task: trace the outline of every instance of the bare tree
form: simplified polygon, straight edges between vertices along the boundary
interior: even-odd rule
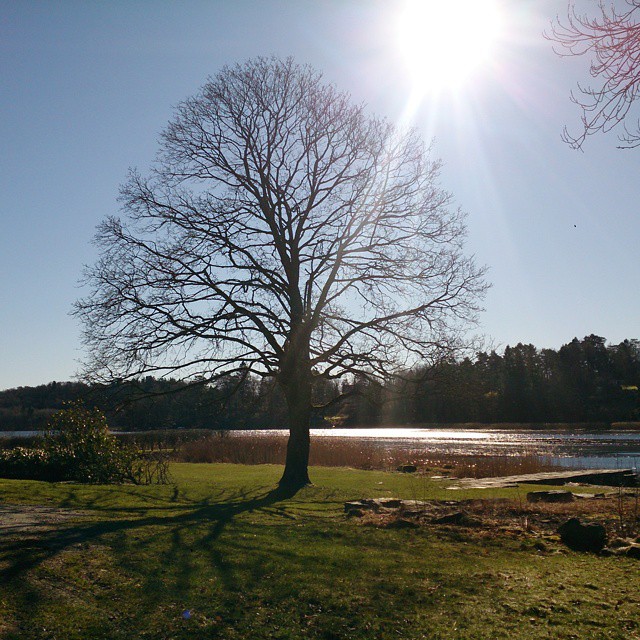
[[[158,159],[147,180],[134,171],[122,189],[123,218],[111,217],[102,222],[96,237],[102,256],[85,274],[93,292],[76,304],[76,314],[83,320],[88,351],[87,374],[94,379],[132,378],[149,373],[212,381],[234,372],[276,378],[288,405],[290,435],[281,487],[308,484],[309,427],[314,379],[336,379],[350,374],[379,379],[454,347],[474,314],[485,287],[482,271],[463,255],[464,216],[450,207],[451,197],[437,185],[439,167],[415,131],[399,132],[390,123],[366,115],[362,106],[351,104],[349,96],[322,82],[321,75],[292,61],[262,58],[224,69],[193,97],[182,103],[161,138]]]
[[[632,148],[640,145],[640,119],[628,126],[629,112],[638,98],[640,90],[640,25],[637,21],[640,0],[622,0],[625,9],[617,9],[613,3],[609,7],[603,2],[598,3],[598,17],[577,14],[574,2],[569,3],[566,22],[554,21],[550,34],[545,34],[547,38],[560,47],[554,50],[561,56],[591,55],[590,75],[600,83],[595,88],[578,84],[578,93],[572,93],[571,98],[582,110],[581,120],[582,129],[575,137],[564,128],[563,139],[575,148],[581,148],[588,136],[597,132],[607,132],[622,123],[625,131],[620,137],[620,148]]]

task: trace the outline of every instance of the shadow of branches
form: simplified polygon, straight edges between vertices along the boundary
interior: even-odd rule
[[[42,563],[66,550],[79,546],[99,542],[109,536],[128,533],[140,529],[155,527],[162,533],[170,531],[173,538],[172,551],[178,555],[181,544],[182,533],[197,525],[209,527],[206,535],[200,540],[199,545],[208,545],[213,543],[232,520],[242,514],[258,510],[269,511],[282,517],[289,517],[284,506],[276,507],[277,504],[294,496],[296,492],[278,487],[258,496],[242,491],[230,495],[185,502],[184,498],[176,503],[177,493],[163,505],[144,509],[153,511],[153,515],[126,517],[130,513],[141,512],[140,508],[115,508],[111,510],[118,513],[117,517],[93,517],[53,527],[43,527],[20,534],[11,531],[11,527],[4,523],[3,534],[0,538],[0,583],[17,579]],[[98,508],[98,514],[109,513],[110,509]],[[220,570],[224,569],[224,561],[219,557]]]

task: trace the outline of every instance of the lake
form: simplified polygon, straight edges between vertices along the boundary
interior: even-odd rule
[[[312,438],[330,438],[354,440],[395,452],[405,452],[408,459],[428,460],[439,463],[468,461],[468,466],[477,465],[481,459],[504,460],[514,466],[519,462],[530,461],[531,466],[545,470],[568,468],[627,468],[640,469],[640,431],[536,430],[472,429],[425,429],[408,427],[398,428],[311,429]],[[287,435],[285,430],[235,432],[238,437],[255,436],[270,434]]]
[[[479,429],[447,428],[444,424],[441,428],[353,428],[311,429],[312,440],[325,439],[339,446],[340,439],[349,444],[351,452],[354,443],[361,443],[363,449],[380,451],[389,454],[388,459],[438,466],[451,465],[457,473],[479,477],[487,475],[509,475],[513,473],[530,473],[549,470],[607,468],[611,469],[628,468],[640,471],[640,432],[617,430],[602,431],[575,429],[542,430],[502,429],[491,428]],[[287,430],[231,431],[231,437],[245,438],[249,437],[286,436]],[[0,437],[14,435],[34,435],[38,432],[0,432]]]

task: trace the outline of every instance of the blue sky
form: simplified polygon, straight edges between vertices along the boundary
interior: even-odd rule
[[[566,11],[565,0],[502,0],[503,34],[491,60],[458,89],[425,94],[415,107],[416,88],[399,52],[395,25],[405,0],[249,1],[28,2],[0,2],[0,139],[2,143],[0,187],[0,389],[73,378],[81,357],[80,328],[68,311],[82,292],[78,285],[83,265],[96,259],[91,239],[98,221],[118,210],[117,195],[129,167],[147,168],[157,149],[157,139],[179,101],[189,96],[222,67],[258,55],[294,56],[298,62],[309,63],[375,113],[396,121],[410,122],[435,141],[434,154],[444,160],[442,184],[469,215],[468,250],[489,267],[491,287],[478,330],[498,347],[521,342],[556,348],[573,337],[595,333],[615,342],[640,336],[639,181],[640,151],[617,150],[615,135],[588,139],[583,152],[573,151],[559,139],[563,125],[577,126],[579,114],[567,97],[578,79],[584,79],[586,61],[557,58],[541,34],[552,18]]]

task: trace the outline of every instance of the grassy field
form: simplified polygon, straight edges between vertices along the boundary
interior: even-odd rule
[[[261,639],[265,638],[372,639],[481,639],[640,638],[640,563],[630,558],[596,556],[568,551],[550,539],[541,544],[532,532],[511,530],[481,536],[461,527],[388,528],[343,515],[343,501],[378,496],[430,499],[470,499],[481,492],[450,492],[447,482],[394,473],[323,468],[311,469],[315,485],[287,498],[273,491],[282,468],[268,465],[173,464],[173,484],[162,486],[91,486],[0,480],[0,638],[5,639],[182,638]],[[480,495],[523,500],[523,489],[503,489]]]

